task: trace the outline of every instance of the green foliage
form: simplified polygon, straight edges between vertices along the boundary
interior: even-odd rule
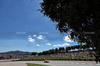
[[[4,59],[5,58],[1,56],[0,59]]]
[[[32,52],[32,56],[33,55],[39,54],[36,52]]]
[[[37,64],[29,63],[25,63],[29,66],[51,66],[49,65],[45,65]]]
[[[89,44],[85,47],[89,48],[88,46],[92,45],[91,46],[93,47],[97,54],[98,55],[100,56],[100,44],[99,46],[100,40],[100,0],[43,0],[43,2],[41,4],[41,9],[40,11],[46,16],[50,18],[52,18],[50,19],[54,22],[57,22],[57,27],[60,32],[63,33],[63,32],[66,33],[70,31],[71,39],[77,41],[82,44],[82,43],[86,43]],[[70,49],[69,47],[68,49]],[[73,48],[74,50],[74,47]]]
[[[59,50],[59,52],[64,52],[64,47],[60,47]]]
[[[33,52],[32,55],[37,55],[35,54],[41,55],[45,55],[56,54],[60,52],[65,52],[66,49],[66,53],[67,52],[71,50],[76,50],[74,49],[83,50],[81,49],[85,50],[89,50],[91,46],[92,47],[93,46],[86,44],[84,45],[79,45],[69,46],[65,48],[63,47],[58,48],[60,49],[54,48],[56,49],[52,49],[45,51],[37,53],[38,52]],[[93,50],[93,49],[92,48],[92,50]]]
[[[55,53],[59,52],[58,51],[57,47],[55,50]]]

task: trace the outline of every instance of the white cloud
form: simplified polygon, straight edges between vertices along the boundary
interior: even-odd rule
[[[30,37],[31,37],[31,35],[27,36]]]
[[[45,44],[50,46],[52,44],[49,43]]]
[[[70,37],[70,36],[71,35],[67,36],[64,37],[64,41],[68,42],[72,42],[74,41],[70,40],[69,36]]]
[[[71,44],[65,43],[63,44],[59,44],[53,46],[55,47],[60,47],[69,46]]]
[[[45,39],[45,36],[44,37]]]
[[[35,45],[39,47],[40,45],[39,44]]]
[[[57,47],[59,45],[54,45],[54,47]]]
[[[36,37],[36,35],[33,35],[33,37]]]
[[[43,39],[43,37],[44,36],[40,35],[36,38],[41,39]]]
[[[28,38],[29,42],[34,42],[36,40],[32,38],[31,37],[31,36]]]

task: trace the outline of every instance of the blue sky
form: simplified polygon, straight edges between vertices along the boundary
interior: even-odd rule
[[[42,1],[40,0],[33,0],[31,3],[31,0],[0,0],[0,52],[13,51],[17,50],[33,52],[40,52],[46,50],[53,49],[51,48],[65,47],[75,45],[78,43],[76,42],[71,41],[68,37],[68,34],[59,34],[61,33],[57,30],[56,29],[56,23],[52,22],[48,17],[44,17],[44,15],[38,11],[36,10],[40,9],[40,5],[38,4]]]

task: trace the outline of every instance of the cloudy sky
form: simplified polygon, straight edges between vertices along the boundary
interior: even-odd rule
[[[13,51],[17,50],[26,51],[35,52],[33,51],[40,52],[46,50],[48,50],[54,48],[65,47],[75,45],[78,43],[76,42],[71,41],[68,37],[68,34],[59,34],[61,33],[57,30],[56,29],[56,23],[52,22],[49,18],[45,17],[44,16],[43,14],[36,10],[40,9],[40,5],[38,4],[42,1],[40,0],[32,0],[34,1],[28,0],[0,0],[0,52]]]

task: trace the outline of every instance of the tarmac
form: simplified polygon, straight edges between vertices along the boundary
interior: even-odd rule
[[[4,62],[0,62],[0,66],[27,66],[26,63],[30,63],[41,64],[45,65],[58,66],[100,66],[100,63],[96,64],[96,62],[94,61],[49,61],[49,63],[44,63],[44,61],[11,61],[7,62],[9,61],[6,62],[2,61]]]
[[[1,63],[0,61],[0,66],[26,66],[28,65],[24,63],[20,63],[12,62],[3,62]]]

